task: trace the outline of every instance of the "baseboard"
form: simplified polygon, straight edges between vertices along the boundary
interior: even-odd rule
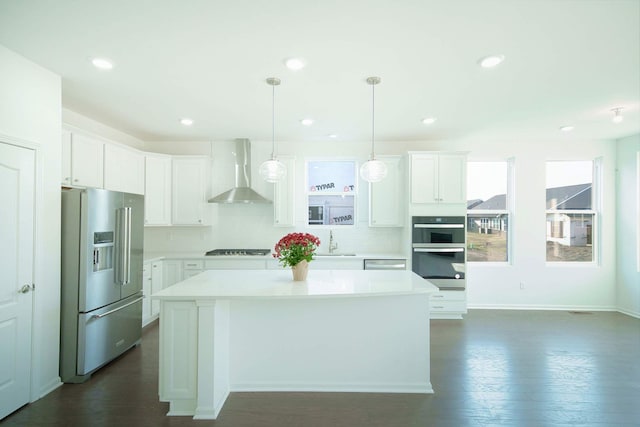
[[[56,377],[53,379],[47,384],[41,387],[39,391],[38,396],[34,399],[31,401],[33,402],[45,396],[63,385],[62,381],[61,381],[60,377]]]
[[[486,309],[509,310],[542,310],[565,311],[604,311],[602,312],[621,311],[617,308],[612,306],[577,306],[573,305],[561,306],[537,305],[529,304],[503,304],[505,305],[497,304],[468,304],[468,309]]]
[[[629,310],[627,310],[622,308],[618,308],[617,311],[623,314],[636,318],[640,318],[640,312]]]

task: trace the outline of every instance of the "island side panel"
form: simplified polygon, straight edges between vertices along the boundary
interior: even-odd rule
[[[196,407],[197,387],[197,339],[198,323],[197,308],[195,302],[168,301],[161,301],[159,344],[159,400],[170,402],[170,409],[168,415],[193,415]]]
[[[433,393],[430,381],[429,320],[429,294],[333,298],[262,300],[231,300],[230,339],[230,373],[231,391],[309,391]]]

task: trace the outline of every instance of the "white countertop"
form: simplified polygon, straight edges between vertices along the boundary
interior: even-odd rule
[[[411,271],[329,270],[310,270],[305,282],[293,282],[290,269],[284,270],[209,270],[160,291],[152,295],[152,299],[171,300],[192,300],[290,298],[339,297],[360,297],[430,293],[437,292],[438,288]]]
[[[235,255],[213,256],[207,256],[200,252],[178,252],[172,253],[150,252],[144,252],[144,262],[166,259],[187,259],[191,260],[195,259],[210,260],[238,259],[257,260],[275,260],[272,254],[261,256]],[[384,253],[357,253],[353,255],[342,256],[338,255],[317,255],[313,258],[317,260],[323,259],[344,260],[353,259],[407,259],[407,255]]]

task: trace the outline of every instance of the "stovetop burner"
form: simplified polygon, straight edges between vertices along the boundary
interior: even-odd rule
[[[271,253],[270,249],[215,249],[205,253],[206,256],[263,256],[268,255]]]

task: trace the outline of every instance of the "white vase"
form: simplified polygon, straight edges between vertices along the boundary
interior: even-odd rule
[[[306,260],[302,260],[297,264],[291,267],[294,281],[305,281],[307,276],[308,270],[308,263]]]

